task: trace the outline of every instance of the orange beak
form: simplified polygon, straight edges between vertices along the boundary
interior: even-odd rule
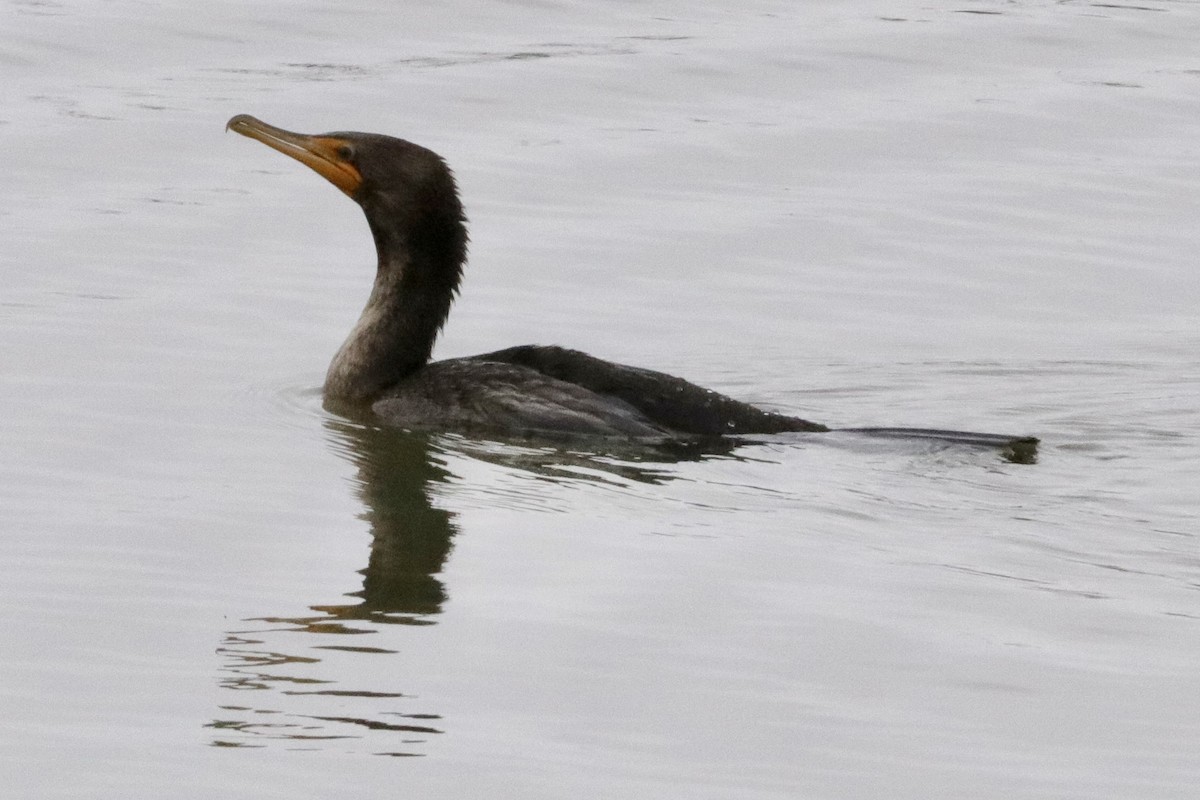
[[[347,143],[338,137],[303,135],[271,126],[249,115],[240,114],[230,119],[226,128],[260,142],[303,163],[327,179],[353,199],[363,181],[360,171],[339,154]]]

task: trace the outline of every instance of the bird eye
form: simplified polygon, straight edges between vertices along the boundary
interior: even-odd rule
[[[337,147],[336,153],[339,158],[345,161],[351,160],[354,154],[353,148],[349,145],[344,144]]]

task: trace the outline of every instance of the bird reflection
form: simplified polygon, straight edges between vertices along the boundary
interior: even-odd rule
[[[672,463],[733,455],[738,442],[728,439],[603,447],[589,452],[573,441],[570,449],[550,443],[486,442],[445,435],[416,434],[348,418],[326,417],[325,424],[331,446],[355,466],[357,490],[372,539],[360,589],[346,594],[354,602],[308,606],[314,614],[261,616],[226,633],[218,653],[222,660],[220,686],[243,693],[238,702],[220,705],[220,717],[207,724],[213,731],[213,747],[257,747],[279,740],[291,747],[347,746],[356,741],[379,755],[417,755],[430,736],[441,733],[440,715],[414,706],[420,698],[389,685],[347,686],[340,674],[345,659],[387,657],[397,650],[358,644],[360,635],[381,633],[381,625],[433,625],[449,596],[442,577],[458,531],[453,512],[439,504],[455,477],[448,465],[464,457],[520,471],[535,481],[568,482],[582,481],[660,483],[673,479]],[[418,679],[380,670],[380,682]],[[301,641],[288,635],[303,634]]]
[[[440,613],[446,598],[445,587],[437,576],[442,572],[456,532],[452,513],[432,503],[432,491],[451,477],[428,437],[341,419],[329,419],[326,424],[336,446],[358,468],[358,493],[366,508],[361,516],[370,526],[372,541],[361,590],[348,595],[360,598],[359,603],[313,607],[333,620],[372,620],[377,622],[418,624],[429,623],[428,617]]]
[[[465,456],[523,471],[535,479],[551,481],[622,480],[656,483],[671,479],[666,463],[729,455],[738,444],[733,440],[719,439],[634,446],[621,442],[593,451],[520,443],[485,442],[454,436],[421,434],[339,418],[330,418],[325,422],[335,447],[356,466],[360,497],[366,509],[360,517],[370,524],[372,543],[361,590],[347,595],[360,598],[357,604],[313,606],[327,616],[323,621],[313,620],[308,624],[329,625],[333,621],[366,620],[388,623],[431,624],[448,596],[440,577],[457,531],[452,513],[433,502],[439,488],[454,478],[446,466],[448,458]]]

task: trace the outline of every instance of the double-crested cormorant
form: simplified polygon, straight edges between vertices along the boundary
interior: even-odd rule
[[[570,434],[659,439],[685,437],[829,430],[825,425],[761,409],[664,373],[613,363],[561,347],[521,346],[477,356],[429,362],[432,348],[458,289],[467,252],[465,217],[452,172],[439,155],[419,145],[385,135],[351,132],[302,135],[274,127],[247,115],[236,115],[226,127],[261,142],[305,164],[334,184],[363,209],[376,245],[378,264],[373,289],[359,320],[329,365],[324,387],[326,405],[340,409],[369,408],[382,421],[399,427],[506,435]],[[977,443],[1003,444],[1013,437],[985,437]],[[928,431],[943,438],[965,435]]]

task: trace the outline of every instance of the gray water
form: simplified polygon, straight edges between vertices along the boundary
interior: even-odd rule
[[[1200,5],[1184,2],[537,2],[212,2],[199,5],[4,0],[0,5],[0,231],[0,610],[0,787],[17,798],[397,797],[494,798],[1195,798],[1200,782],[1200,552],[1197,548],[1200,302]],[[917,425],[1034,434],[1044,441],[1037,465],[1010,464],[991,451],[835,436],[773,437],[698,459],[586,453],[362,429],[320,409],[322,371],[365,300],[374,257],[359,209],[302,166],[222,129],[235,112],[301,131],[356,129],[399,134],[437,150],[455,167],[473,225],[468,278],[437,352],[441,358],[538,341],[675,373],[751,401],[836,425]]]

